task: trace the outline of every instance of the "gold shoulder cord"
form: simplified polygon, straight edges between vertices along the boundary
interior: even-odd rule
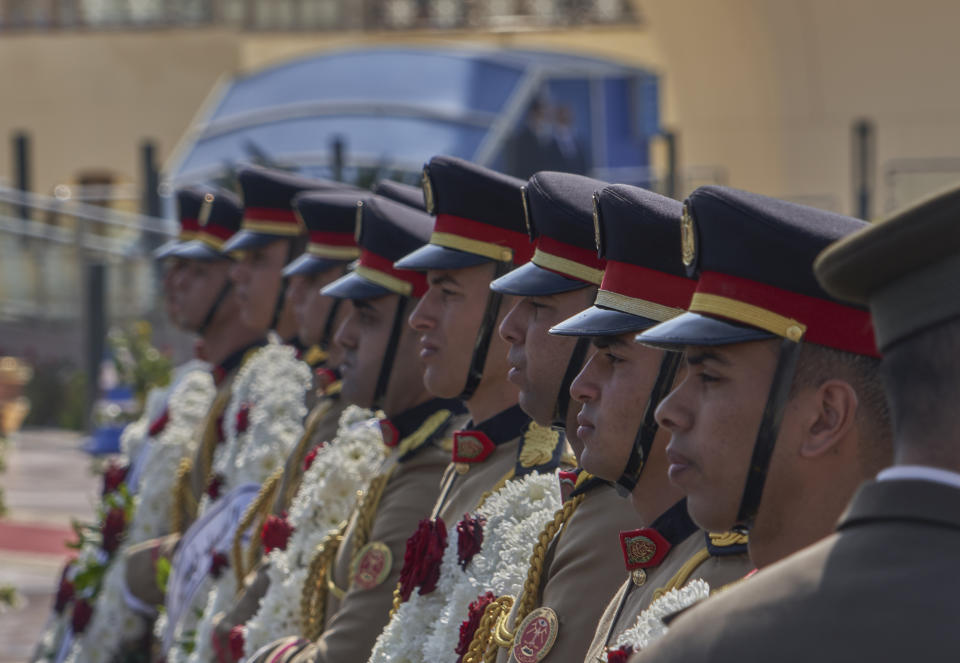
[[[703,563],[711,557],[708,547],[704,547],[688,559],[664,587],[656,589],[652,600],[656,600],[671,590],[682,588],[689,580],[694,571]],[[748,536],[731,532],[717,534],[710,534],[711,540],[715,545],[724,546],[747,544]]]
[[[520,602],[514,622],[519,625],[539,603],[544,560],[549,546],[556,536],[565,528],[568,521],[585,498],[585,494],[579,494],[569,500],[555,512],[554,517],[542,530],[530,558],[527,577],[524,583]],[[507,623],[509,616],[509,610],[500,615],[493,627],[492,636],[481,634],[479,628],[473,640],[483,635],[488,641],[486,656],[490,655],[489,648],[496,652],[497,648],[509,648],[513,644],[515,632],[509,630]],[[576,483],[578,487],[591,476],[582,471]]]
[[[257,563],[255,558],[260,548],[260,538],[258,534],[258,527],[254,527],[249,546],[247,559],[248,565],[244,561],[242,550],[242,541],[244,533],[258,521],[261,528],[268,514],[283,474],[283,469],[279,468],[264,482],[258,492],[245,511],[234,533],[232,544],[233,567],[238,586],[237,593],[242,592],[244,588],[244,580],[249,569]]]
[[[293,466],[294,470],[302,465],[308,448],[316,430],[333,408],[334,402],[331,398],[324,398],[314,408],[307,417],[304,432],[292,454]],[[286,493],[283,497],[285,503],[290,504],[299,487],[298,482],[291,481],[287,487]]]
[[[498,650],[497,646],[491,646],[497,624],[509,614],[514,602],[513,596],[501,596],[487,606],[477,628],[467,653],[463,656],[463,663],[491,663],[496,660]]]
[[[394,464],[389,471],[374,478],[356,508],[357,516],[357,524],[355,529],[351,558],[355,557],[361,549],[368,541],[383,492],[398,464]],[[316,571],[316,579],[308,578],[303,591],[303,602],[304,606],[322,601],[324,606],[328,590],[341,599],[347,591],[338,587],[333,579],[332,566],[334,562],[336,551],[331,555],[327,555],[325,565],[321,571]],[[425,420],[421,426],[408,436],[400,441],[396,449],[396,455],[400,457],[424,445],[449,419],[452,413],[448,410],[439,410]],[[312,640],[316,639],[322,633],[323,623],[321,618],[319,627],[315,621],[305,628],[304,636]],[[399,583],[395,589],[390,617],[395,613],[400,604],[400,588]],[[311,566],[326,552],[321,544]],[[306,631],[320,628],[319,632],[312,636]],[[342,543],[342,533],[337,547]],[[309,600],[307,595],[314,595]]]
[[[176,533],[182,533],[185,528],[185,519],[193,519],[196,515],[198,506],[197,497],[191,494],[190,477],[195,471],[193,463],[189,458],[181,462],[174,488],[174,513],[171,520],[171,532]],[[232,389],[223,389],[217,396],[212,404],[205,421],[199,448],[196,457],[200,464],[196,470],[201,476],[208,478],[212,462],[214,451],[218,441],[217,419],[223,414],[229,401]]]
[[[301,604],[302,635],[312,641],[318,639],[324,629],[327,591],[326,576],[342,542],[347,523],[343,522],[336,530],[332,532],[317,546],[315,555],[311,561],[302,591]]]

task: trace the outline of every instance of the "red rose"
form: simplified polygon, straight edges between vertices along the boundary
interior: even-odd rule
[[[75,602],[71,619],[71,627],[74,634],[80,634],[84,632],[89,622],[93,612],[92,605],[85,599],[80,599]]]
[[[265,553],[269,554],[274,549],[285,550],[289,539],[295,528],[291,526],[286,517],[286,512],[283,516],[269,515],[261,530],[261,540],[264,547]]]
[[[607,663],[626,663],[633,652],[633,648],[626,645],[616,649],[607,651]]]
[[[161,415],[150,425],[148,433],[150,437],[156,437],[164,431],[169,421],[169,414],[168,409],[165,409]]]
[[[239,409],[236,416],[236,428],[237,434],[244,433],[249,427],[249,416],[250,408],[249,404],[243,404]]]
[[[483,528],[486,522],[485,518],[479,516],[475,518],[471,518],[469,514],[465,514],[463,519],[457,524],[456,529],[458,537],[457,544],[458,559],[460,567],[463,569],[469,564],[475,554],[481,550],[482,545],[484,538]]]
[[[211,552],[211,558],[210,573],[213,578],[218,579],[224,570],[229,567],[229,559],[225,553],[221,552]]]
[[[439,579],[440,567],[447,539],[446,528],[442,518],[426,519],[419,522],[416,532],[407,540],[400,580],[401,601],[407,601],[415,588],[419,587],[419,594],[426,595],[433,591]]]
[[[206,494],[213,500],[220,498],[221,491],[224,481],[224,477],[220,474],[215,474],[211,479],[206,490]]]
[[[128,466],[112,460],[107,466],[103,475],[103,480],[102,495],[105,496],[116,491],[125,480],[128,470]]]
[[[114,507],[108,511],[101,528],[101,533],[102,537],[101,548],[109,554],[115,552],[119,546],[126,524],[126,515],[124,509],[120,507]]]
[[[233,661],[240,661],[244,656],[244,633],[242,624],[234,627],[230,630],[229,637],[229,642],[230,654]]]
[[[454,652],[459,655],[456,663],[462,663],[463,656],[467,653],[487,606],[497,598],[492,592],[488,591],[481,595],[474,601],[469,604],[468,611],[468,618],[461,623],[459,633],[459,640]]]
[[[73,584],[67,577],[72,565],[75,560],[71,560],[64,567],[58,587],[55,599],[54,611],[58,614],[62,614],[67,605],[73,598],[75,593],[75,589]]]
[[[312,465],[319,451],[323,446],[322,444],[311,449],[309,453],[305,456],[304,461],[304,472],[308,471]]]

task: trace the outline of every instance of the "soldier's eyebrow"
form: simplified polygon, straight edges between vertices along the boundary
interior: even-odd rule
[[[375,308],[369,301],[365,300],[351,300],[353,307],[358,310],[364,310],[371,311]]]
[[[707,361],[715,361],[723,365],[730,365],[729,360],[722,355],[714,351],[697,349],[692,351],[686,351],[685,356],[686,365],[695,366],[701,365]]]
[[[446,284],[460,286],[459,282],[454,278],[450,272],[441,272],[436,274],[430,275],[429,280],[429,284],[432,286],[440,286]]]
[[[627,345],[627,341],[621,336],[595,336],[591,338],[592,344],[596,347],[602,349]]]

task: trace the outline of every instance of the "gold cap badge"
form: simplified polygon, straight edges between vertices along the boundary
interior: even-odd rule
[[[212,211],[212,207],[215,197],[212,193],[206,193],[198,215],[198,223],[200,227],[205,227],[208,223]]]
[[[422,173],[422,186],[426,211],[429,214],[435,214],[435,209],[436,207],[432,185],[430,178],[428,166],[424,166]]]
[[[363,201],[358,201],[356,206],[354,235],[355,241],[359,244],[362,231],[363,205]]]
[[[598,192],[594,192],[592,196],[593,204],[593,222],[595,246],[599,257],[603,257],[604,250],[602,239],[600,220],[600,216],[599,197]]]
[[[681,221],[681,255],[683,264],[690,270],[694,265],[696,257],[696,246],[694,220],[688,204],[684,203]]]
[[[532,242],[535,238],[535,231],[529,209],[527,186],[523,185],[521,188],[521,195],[524,223],[529,237]]]

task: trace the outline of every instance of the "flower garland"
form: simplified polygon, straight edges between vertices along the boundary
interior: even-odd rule
[[[289,522],[293,532],[285,548],[272,550],[268,555],[269,564],[267,572],[270,583],[256,614],[242,627],[244,650],[248,656],[263,646],[285,636],[299,634],[302,622],[300,596],[312,558],[318,545],[333,531],[349,518],[358,502],[358,492],[365,489],[380,467],[386,452],[378,424],[371,411],[350,405],[341,415],[337,435],[333,442],[318,449],[313,457],[290,507]]]
[[[377,641],[370,658],[370,663],[415,663],[421,661],[457,661],[463,638],[469,641],[484,606],[498,596],[519,594],[525,579],[527,564],[536,541],[530,538],[530,531],[539,531],[560,505],[556,475],[552,473],[534,473],[509,481],[486,500],[475,515],[449,527],[436,590],[425,594],[413,590],[406,602],[402,603]]]
[[[682,588],[670,590],[654,601],[639,615],[634,625],[623,632],[617,639],[613,647],[607,649],[607,663],[625,663],[633,653],[641,651],[666,634],[668,627],[663,621],[664,617],[685,609],[710,596],[710,585],[702,579],[695,579]]]
[[[35,657],[45,660],[107,660],[109,656],[102,653],[118,647],[125,636],[136,638],[144,630],[139,618],[126,612],[122,596],[124,571],[123,550],[154,535],[140,532],[142,523],[158,519],[150,514],[155,509],[164,509],[163,504],[154,504],[150,485],[156,480],[169,486],[169,475],[175,472],[175,466],[165,473],[155,465],[139,484],[131,484],[131,466],[151,455],[157,445],[181,449],[180,453],[190,453],[188,446],[213,397],[213,387],[207,364],[191,360],[178,368],[169,386],[151,390],[142,417],[125,428],[121,440],[122,451],[127,455],[126,463],[113,461],[104,469],[101,501],[97,508],[98,520],[96,525],[73,524],[78,537],[78,556],[65,567],[58,589],[54,615],[41,637]],[[169,488],[164,488],[160,500],[169,497]],[[170,518],[164,512],[160,520],[165,524]]]
[[[303,420],[307,413],[305,396],[311,384],[311,372],[307,364],[297,359],[294,348],[277,343],[272,343],[263,347],[247,360],[239,371],[233,384],[230,401],[225,411],[223,423],[225,442],[216,448],[212,465],[213,479],[199,506],[198,515],[202,515],[211,504],[234,489],[249,484],[263,484],[284,462],[304,433]],[[215,616],[234,602],[238,589],[234,573],[225,572],[213,579],[209,575],[194,596],[192,605],[182,612],[183,618],[175,625],[173,644],[165,656],[168,663],[216,660],[212,648],[213,621]],[[154,632],[161,638],[167,626],[165,619],[158,621]]]
[[[207,368],[198,362],[191,362],[187,371],[179,371],[163,415],[156,417],[150,428],[151,432],[140,452],[147,454],[144,462],[150,469],[138,484],[139,492],[133,497],[132,516],[125,533],[121,549],[167,533],[172,502],[172,486],[180,460],[194,453],[197,443],[197,434],[215,395],[213,380]],[[112,660],[126,643],[134,642],[146,634],[146,621],[129,608],[124,599],[126,567],[124,555],[114,555],[106,571],[101,588],[92,607],[92,618],[82,634],[77,634],[67,660],[71,663],[105,662]],[[109,470],[105,477],[105,488],[110,474]],[[117,510],[112,512],[117,519]]]

